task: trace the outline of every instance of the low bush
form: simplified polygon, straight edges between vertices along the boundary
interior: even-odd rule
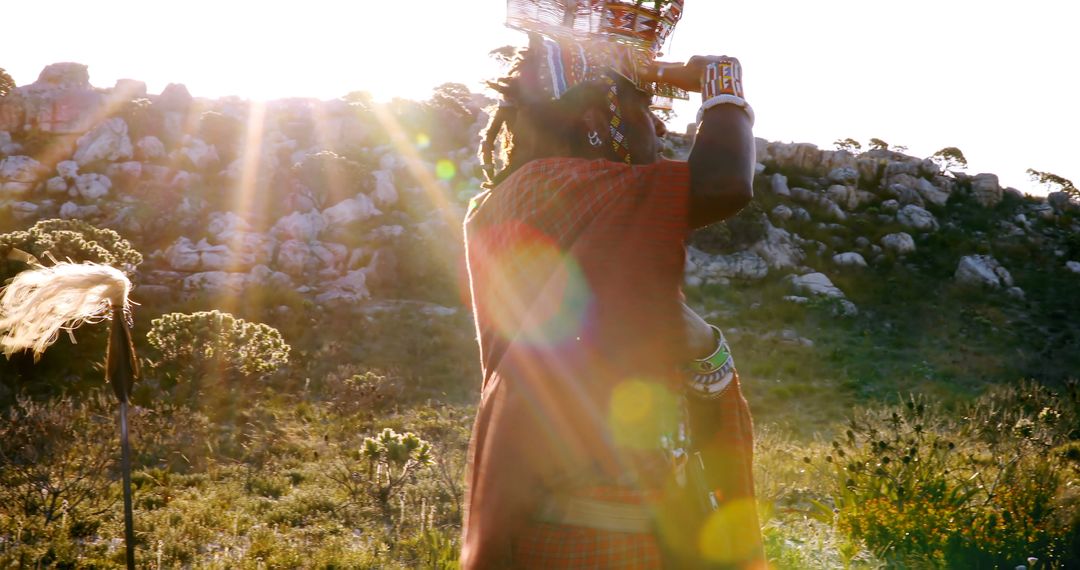
[[[812,462],[830,483],[830,501],[816,503],[819,511],[834,517],[838,530],[862,541],[882,559],[901,567],[924,565],[958,568],[988,568],[1021,564],[1030,556],[1067,568],[1080,563],[1076,549],[1080,528],[1080,509],[1068,491],[1075,484],[1076,468],[1063,453],[1052,453],[1074,441],[1078,404],[1075,393],[1062,397],[1038,385],[1027,383],[994,391],[957,413],[949,413],[928,400],[913,398],[898,406],[867,412],[852,420],[843,437],[838,438]]]
[[[262,323],[251,323],[220,311],[215,310],[192,313],[170,313],[151,321],[152,328],[147,335],[147,340],[160,356],[154,366],[178,373],[182,379],[198,382],[205,376],[221,379],[257,379],[269,375],[288,363],[290,349],[276,329]]]

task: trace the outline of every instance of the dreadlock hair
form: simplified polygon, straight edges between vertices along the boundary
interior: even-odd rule
[[[488,181],[483,187],[493,188],[526,163],[534,159],[562,156],[586,157],[596,155],[587,142],[588,128],[583,118],[585,111],[592,108],[609,114],[604,87],[594,84],[581,84],[570,89],[557,100],[550,100],[540,94],[539,80],[539,67],[544,53],[539,36],[530,35],[530,47],[519,52],[508,75],[493,82],[486,82],[489,87],[501,94],[502,100],[498,108],[491,116],[479,149],[479,156]],[[495,148],[500,138],[502,170],[495,172]]]

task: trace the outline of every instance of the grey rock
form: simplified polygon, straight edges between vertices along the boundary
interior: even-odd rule
[[[900,224],[910,228],[922,231],[936,231],[939,227],[937,219],[929,212],[923,208],[913,204],[909,204],[900,209],[897,215],[897,219]]]
[[[971,182],[972,193],[976,202],[985,207],[993,207],[1000,203],[1003,198],[1003,191],[999,184],[997,175],[986,173],[981,173],[972,177]]]
[[[771,216],[773,220],[782,221],[786,221],[791,219],[793,215],[793,210],[786,205],[780,204],[775,207],[771,212]]]
[[[805,252],[795,241],[791,233],[784,229],[776,227],[766,222],[764,238],[750,247],[749,251],[755,253],[765,260],[769,268],[780,270],[790,269],[799,266],[805,258]]]
[[[899,232],[886,235],[882,237],[881,242],[882,246],[887,250],[899,255],[905,255],[914,252],[916,248],[915,242],[911,235],[905,232]]]
[[[834,264],[841,267],[866,267],[867,263],[862,255],[856,252],[845,252],[834,255],[832,258]]]
[[[1007,270],[995,259],[991,256],[985,255],[973,255],[962,257],[953,278],[959,283],[976,286],[987,286],[992,288],[1009,287],[1013,286],[1013,279]]]
[[[102,198],[108,195],[112,185],[111,180],[104,175],[96,173],[79,174],[75,179],[75,186],[74,191],[81,197],[86,200],[94,200]]]
[[[81,136],[77,141],[73,160],[80,166],[103,160],[116,161],[130,159],[133,155],[133,148],[128,135],[128,127],[122,118],[114,117],[101,123],[89,132]]]
[[[854,185],[858,183],[859,179],[859,172],[854,166],[841,166],[830,171],[827,177],[831,182],[842,185]]]
[[[824,274],[819,272],[815,272],[800,276],[789,276],[792,287],[798,292],[808,294],[812,296],[823,296],[833,298],[844,298],[843,292],[833,284],[829,278]]]
[[[939,206],[945,206],[949,198],[949,193],[936,186],[926,179],[921,178],[916,181],[915,189],[920,196],[927,202]]]
[[[1059,191],[1057,192],[1050,192],[1046,198],[1046,202],[1059,214],[1065,213],[1076,209],[1077,203],[1065,192]]]
[[[1068,261],[1065,263],[1065,267],[1067,270],[1080,275],[1080,262],[1076,261]]]
[[[688,252],[696,269],[696,274],[706,282],[714,281],[719,278],[737,279],[751,281],[759,280],[767,276],[769,268],[768,263],[761,257],[754,253],[747,251],[743,251],[728,255],[710,255],[693,248],[688,248]]]
[[[55,176],[46,181],[45,189],[48,194],[65,194],[68,190],[67,182],[63,177]]]
[[[881,203],[881,210],[885,212],[895,213],[900,209],[900,205],[899,201],[892,199],[886,200]]]
[[[770,187],[773,193],[779,196],[783,196],[787,197],[791,196],[791,192],[788,186],[787,177],[778,173],[772,175],[770,182]]]

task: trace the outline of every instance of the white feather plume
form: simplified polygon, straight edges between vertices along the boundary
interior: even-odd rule
[[[38,358],[57,338],[61,330],[71,331],[85,323],[107,319],[113,306],[129,307],[130,280],[120,271],[104,264],[59,262],[49,267],[37,265],[32,269],[21,272],[0,292],[0,346],[7,357],[17,352],[30,348]]]

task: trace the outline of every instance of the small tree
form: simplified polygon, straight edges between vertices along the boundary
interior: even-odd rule
[[[844,150],[856,154],[862,149],[862,145],[856,140],[852,138],[847,138],[845,139],[839,139],[834,142],[834,144],[838,150]]]
[[[876,138],[871,138],[869,142],[869,146],[871,150],[888,150],[890,145],[886,142],[880,139]]]
[[[1064,192],[1074,199],[1080,200],[1080,190],[1078,190],[1072,181],[1056,174],[1044,171],[1040,171],[1029,168],[1026,172],[1030,176],[1032,180],[1043,184],[1052,191],[1056,188],[1059,191]]]
[[[3,97],[15,89],[16,85],[12,77],[2,68],[0,68],[0,97]]]
[[[430,443],[409,432],[401,434],[390,428],[386,428],[376,436],[365,438],[358,457],[366,464],[366,473],[356,470],[357,464],[350,460],[343,463],[338,470],[329,474],[330,479],[342,486],[354,501],[364,495],[373,499],[379,508],[386,523],[390,525],[393,508],[391,502],[415,476],[417,470],[435,464]]]
[[[931,160],[942,170],[951,170],[966,169],[968,165],[967,161],[961,150],[956,147],[945,147],[932,155]]]

